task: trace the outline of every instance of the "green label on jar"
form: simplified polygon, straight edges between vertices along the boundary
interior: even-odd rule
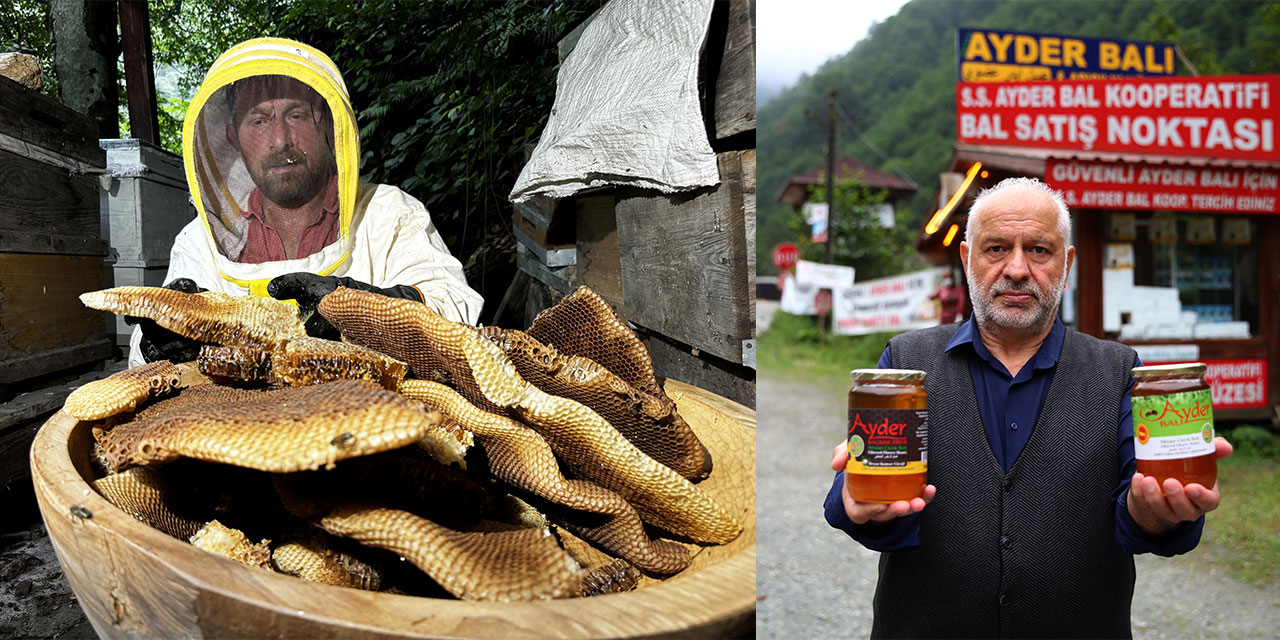
[[[1136,396],[1132,397],[1132,404],[1136,458],[1143,460],[1159,460],[1184,458],[1205,455],[1214,452],[1214,425],[1210,389],[1190,391],[1164,395]]]

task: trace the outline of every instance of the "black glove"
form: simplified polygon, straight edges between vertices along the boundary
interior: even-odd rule
[[[407,299],[419,302],[424,302],[420,292],[414,287],[406,285],[398,285],[387,288],[381,288],[346,277],[324,276],[303,272],[296,272],[275,277],[267,286],[267,293],[278,300],[296,300],[308,335],[315,337],[337,340],[341,334],[315,310],[321,298],[335,290],[340,286],[379,294],[393,298]]]
[[[128,325],[137,324],[141,329],[140,352],[146,363],[164,359],[176,363],[195,360],[203,343],[180,335],[162,327],[150,319],[126,316],[125,320]],[[186,278],[179,278],[165,285],[164,288],[192,294],[208,290],[198,286],[194,281]]]

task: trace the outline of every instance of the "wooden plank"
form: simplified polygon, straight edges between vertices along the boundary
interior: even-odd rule
[[[0,307],[0,362],[10,363],[48,351],[105,339],[105,324],[103,312],[88,309],[77,299],[80,294],[102,288],[104,278],[103,259],[96,257],[0,253],[0,294],[4,295]],[[31,377],[24,372],[14,372],[23,379]]]
[[[0,360],[0,384],[9,385],[15,382],[20,382],[83,365],[100,362],[110,357],[112,350],[111,342],[104,338],[93,337],[81,343],[39,351]]]
[[[755,370],[700,352],[694,355],[692,348],[652,334],[646,342],[657,376],[676,380],[705,389],[748,407],[755,408]]]
[[[715,79],[714,130],[714,139],[721,140],[740,133],[756,130],[755,102],[756,98],[755,45],[755,0],[729,0],[727,31],[724,41],[723,52]]]
[[[754,241],[748,244],[743,171],[744,154],[750,167],[755,153],[734,151],[718,154],[721,185],[675,196],[656,196],[635,190],[621,192],[616,206],[625,318],[657,333],[735,363],[742,363],[742,342],[754,336],[752,313],[753,292],[748,274],[749,256],[754,250]]]
[[[156,144],[160,144],[157,105],[148,7],[145,0],[120,0],[120,18],[121,42],[125,70],[127,98],[130,117],[130,137]]]
[[[752,329],[752,337],[755,337],[754,329],[756,325],[756,278],[757,258],[755,249],[756,240],[756,150],[752,149],[742,152],[743,198],[745,230],[746,266],[747,289],[751,292],[749,304],[750,310],[750,325]]]
[[[513,210],[513,224],[514,228],[525,234],[530,239],[544,249],[550,250],[573,249],[575,245],[572,238],[556,238],[545,229],[539,227],[517,210]]]
[[[71,176],[66,169],[51,166],[0,149],[0,230],[99,239],[101,235],[100,208],[101,204],[97,177],[87,175]]]
[[[591,288],[615,308],[623,306],[624,299],[621,278],[621,263],[618,241],[618,234],[613,194],[578,197],[577,202],[577,217],[578,283]]]
[[[8,78],[0,76],[0,135],[33,144],[48,150],[96,167],[105,167],[105,153],[98,145],[98,128],[96,122],[88,116],[78,112],[37,91],[31,90]]]
[[[1104,217],[1101,213],[1090,211],[1080,211],[1075,217],[1076,256],[1074,263],[1077,269],[1077,327],[1079,331],[1101,338],[1103,334],[1101,294],[1102,288],[1103,244],[1105,236]]]
[[[25,233],[20,231],[0,230],[0,253],[13,252],[94,256],[108,256],[108,246],[101,238],[76,237],[38,233]]]

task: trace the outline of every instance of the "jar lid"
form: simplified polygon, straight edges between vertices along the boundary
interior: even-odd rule
[[[851,371],[850,377],[854,383],[870,381],[921,381],[925,379],[926,372],[919,370],[893,369],[856,369]]]
[[[1164,377],[1181,375],[1186,376],[1190,375],[1203,376],[1207,369],[1207,364],[1200,362],[1192,363],[1173,364],[1133,367],[1132,372],[1136,379]]]

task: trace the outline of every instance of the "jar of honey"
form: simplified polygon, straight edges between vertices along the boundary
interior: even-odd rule
[[[925,372],[916,370],[882,369],[858,369],[851,372],[852,386],[848,396],[848,442],[849,458],[846,468],[846,483],[850,496],[859,502],[889,503],[921,496],[926,483],[928,398],[924,385]]]
[[[1181,364],[1135,367],[1133,371],[1135,382],[1132,392],[1132,407],[1135,455],[1138,473],[1156,478],[1162,489],[1165,478],[1175,478],[1183,484],[1197,483],[1210,490],[1217,480],[1213,415],[1210,388],[1204,378],[1207,366],[1202,363]]]

